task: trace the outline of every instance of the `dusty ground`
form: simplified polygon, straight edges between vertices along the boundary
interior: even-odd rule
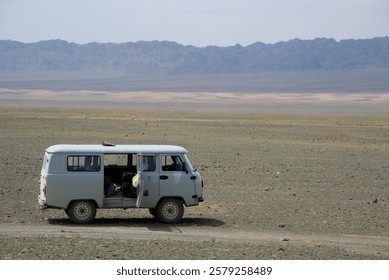
[[[11,100],[3,91],[0,95],[0,214],[0,259],[389,259],[389,113],[383,109],[388,105],[388,95],[366,96],[335,96],[338,100],[326,99],[324,95],[306,96],[303,103],[299,97],[288,96],[277,102],[268,98],[252,97],[239,109],[239,100],[219,106],[208,99],[208,107],[190,105],[188,100],[182,103],[169,100],[162,105],[144,106],[129,104],[127,99],[116,108],[103,106],[84,106],[68,96],[65,108],[57,103],[40,105],[38,96],[29,106],[20,105],[27,99]],[[148,143],[181,145],[189,149],[189,157],[204,177],[206,201],[198,207],[187,208],[182,222],[172,227],[159,224],[144,210],[98,210],[96,222],[86,226],[73,226],[61,210],[39,211],[37,203],[39,173],[45,148],[57,143],[99,143],[103,141],[118,143]],[[248,108],[247,104],[256,102],[260,105]],[[307,105],[311,110],[298,110]],[[220,101],[223,97],[213,96]]]

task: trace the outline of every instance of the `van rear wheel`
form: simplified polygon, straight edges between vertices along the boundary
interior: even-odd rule
[[[156,210],[157,217],[160,222],[169,224],[171,223],[175,223],[179,222],[182,218],[184,213],[184,208],[182,203],[180,199],[174,198],[169,198],[162,200],[158,205],[158,206]]]
[[[73,201],[69,206],[66,212],[72,222],[79,224],[85,224],[89,223],[95,218],[96,212],[96,207],[94,203],[90,201]]]

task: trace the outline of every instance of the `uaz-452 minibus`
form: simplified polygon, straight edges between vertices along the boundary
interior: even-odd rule
[[[148,208],[151,214],[164,223],[176,223],[182,219],[184,211],[184,206],[195,206],[204,200],[202,179],[199,173],[191,164],[187,156],[187,150],[182,147],[167,145],[114,145],[107,142],[100,145],[55,145],[46,149],[40,180],[40,192],[38,199],[41,208],[53,208],[64,209],[72,222],[77,223],[90,223],[95,217],[97,208]]]

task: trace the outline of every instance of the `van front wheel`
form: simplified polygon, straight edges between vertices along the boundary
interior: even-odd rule
[[[157,217],[160,222],[169,224],[172,223],[176,223],[180,221],[183,216],[184,212],[184,208],[182,203],[180,199],[174,198],[169,198],[162,200],[158,205],[158,206],[156,210]]]
[[[73,201],[69,206],[66,212],[67,212],[68,215],[70,220],[75,223],[80,224],[84,224],[89,223],[95,218],[96,212],[96,207],[93,202],[89,201]]]

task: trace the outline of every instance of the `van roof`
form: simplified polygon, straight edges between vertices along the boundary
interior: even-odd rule
[[[54,145],[47,148],[45,152],[52,153],[80,153],[84,154],[93,153],[100,153],[98,154],[109,153],[116,154],[123,153],[185,153],[188,151],[184,148],[179,146],[171,145],[101,145],[79,144],[57,144],[59,145]]]

